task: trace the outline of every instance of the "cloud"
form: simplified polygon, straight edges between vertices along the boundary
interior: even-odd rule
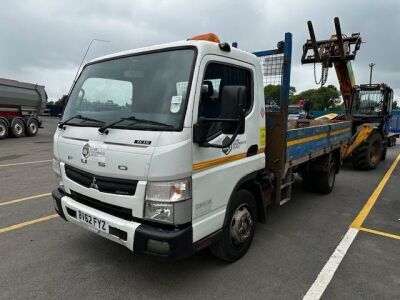
[[[157,1],[145,0],[81,0],[77,2],[66,1],[36,0],[17,1],[3,0],[0,12],[0,77],[4,77],[35,82],[45,85],[50,98],[58,98],[69,89],[77,68],[89,42],[94,38],[110,40],[112,43],[95,43],[88,54],[88,59],[123,50],[182,39],[204,32],[215,32],[226,42],[238,41],[241,49],[251,51],[274,48],[279,40],[283,39],[284,32],[291,31],[293,35],[292,84],[299,90],[316,87],[312,66],[300,66],[301,46],[308,37],[306,20],[313,20],[317,38],[327,38],[334,32],[333,17],[340,16],[343,33],[361,32],[364,42],[354,64],[357,83],[368,82],[369,78],[368,62],[375,61],[374,77],[376,81],[385,81],[397,91],[400,91],[400,61],[396,59],[397,51],[400,42],[395,38],[400,29],[400,2],[394,0],[382,1],[362,0],[348,1],[340,0],[327,2],[318,0],[300,1],[284,0],[250,1],[228,0],[217,1],[205,0],[200,1],[168,0]],[[337,84],[335,72],[331,69],[328,83]]]

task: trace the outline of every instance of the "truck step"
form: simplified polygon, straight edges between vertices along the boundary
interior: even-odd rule
[[[294,181],[290,181],[288,182],[287,182],[281,185],[281,190],[290,186],[294,183]]]
[[[282,199],[281,200],[279,204],[279,205],[283,205],[289,201],[290,201],[291,198],[289,197]]]

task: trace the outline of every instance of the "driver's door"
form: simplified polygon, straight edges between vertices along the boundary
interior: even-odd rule
[[[258,152],[259,136],[259,121],[258,116],[260,108],[256,107],[258,102],[254,101],[255,90],[254,77],[255,71],[253,66],[240,61],[218,56],[209,55],[204,57],[201,63],[193,115],[195,124],[199,117],[214,118],[220,117],[221,109],[221,93],[223,86],[235,85],[246,86],[246,111],[245,130],[243,134],[239,134],[231,146],[226,148],[216,148],[202,147],[197,144],[193,143],[193,232],[195,241],[203,237],[212,230],[217,230],[222,227],[226,206],[232,191],[241,178],[259,168],[259,160],[250,158]],[[221,122],[211,122],[206,124],[207,139],[208,143],[221,145],[224,141],[232,136],[221,133]],[[206,218],[208,222],[203,222]]]

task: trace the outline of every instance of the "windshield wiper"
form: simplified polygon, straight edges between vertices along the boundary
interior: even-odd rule
[[[79,115],[74,115],[74,116],[60,123],[59,123],[58,127],[62,129],[66,125],[73,119],[80,119],[84,121],[90,121],[100,123],[105,123],[102,121],[98,120],[82,116],[83,115],[77,114]]]
[[[135,125],[135,123],[146,123],[152,125],[162,126],[169,127],[173,127],[172,125],[160,122],[158,122],[150,120],[136,118],[135,116],[132,116],[128,117],[124,117],[119,119],[119,120],[109,124],[105,124],[105,125],[100,127],[98,130],[101,133],[103,133],[109,128],[125,121],[133,121]]]

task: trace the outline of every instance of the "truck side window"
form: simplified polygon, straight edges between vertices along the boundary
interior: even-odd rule
[[[252,82],[252,76],[250,71],[243,68],[225,64],[217,63],[211,63],[207,65],[203,82],[199,107],[199,117],[214,118],[220,117],[221,101],[221,91],[224,86],[237,85],[246,86],[247,95],[246,100],[246,114],[250,112],[253,103]],[[221,122],[207,122],[206,126],[207,134],[207,139],[210,140],[219,135],[221,130]]]

